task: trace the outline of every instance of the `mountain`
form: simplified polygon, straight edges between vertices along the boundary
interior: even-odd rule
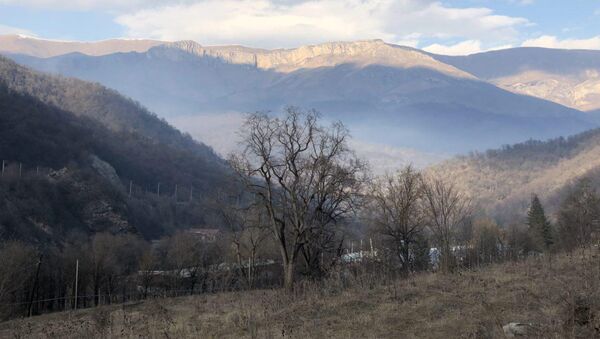
[[[600,109],[600,51],[590,50],[567,50],[540,48],[516,48],[505,50],[495,51],[464,56],[453,56],[431,55],[437,60],[454,66],[479,78],[490,82],[500,87],[516,93],[530,95],[551,101],[580,110],[587,111]]]
[[[0,57],[0,154],[5,166],[0,183],[0,237],[22,239],[33,242],[60,241],[71,232],[91,233],[100,231],[121,232],[137,232],[148,238],[154,238],[180,228],[210,224],[210,213],[207,209],[208,199],[227,183],[227,166],[209,148],[184,135],[134,102],[104,87],[79,80],[55,77],[32,71]]]
[[[0,53],[16,53],[46,58],[76,52],[96,56],[116,53],[133,52],[143,52],[152,47],[162,44],[163,42],[152,40],[136,40],[114,39],[92,42],[78,42],[68,41],[46,40],[20,35],[0,35]]]
[[[416,49],[388,44],[380,40],[330,43],[287,50],[261,50],[237,46],[205,47],[190,41],[162,44],[141,53],[118,53],[101,56],[92,56],[75,53],[48,58],[11,54],[11,58],[35,69],[98,82],[142,102],[155,112],[202,140],[206,130],[216,131],[217,126],[230,125],[231,114],[241,121],[240,112],[263,110],[277,111],[287,104],[320,110],[327,119],[341,119],[351,130],[357,141],[395,148],[408,148],[418,152],[400,152],[404,154],[427,153],[436,156],[490,148],[534,138],[543,139],[576,133],[595,126],[588,116],[576,110],[543,100],[506,91]],[[217,132],[218,136],[229,135],[235,128],[224,132]],[[205,125],[208,121],[215,122],[214,126]]]
[[[455,179],[459,188],[466,192],[488,213],[504,221],[512,221],[522,219],[525,215],[533,193],[538,194],[545,204],[550,215],[555,212],[566,190],[580,178],[590,178],[596,187],[600,187],[600,129],[595,129],[566,138],[559,138],[543,142],[532,140],[495,150],[458,157],[441,163],[427,170]]]

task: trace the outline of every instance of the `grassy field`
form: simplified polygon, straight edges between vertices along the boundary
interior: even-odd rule
[[[280,290],[263,290],[151,300],[133,304],[109,306],[72,312],[52,314],[0,323],[0,338],[7,338],[249,338],[506,338],[501,326],[511,322],[533,323],[535,332],[527,336],[537,338],[600,338],[600,254],[596,251],[592,253],[532,259],[522,262],[493,265],[479,270],[463,271],[449,275],[426,273],[388,282],[379,281],[374,275],[362,274],[347,279],[330,279],[324,283],[300,285],[292,295]]]

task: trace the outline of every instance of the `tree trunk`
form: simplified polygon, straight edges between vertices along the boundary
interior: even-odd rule
[[[284,288],[289,292],[293,291],[294,279],[294,275],[295,271],[294,270],[294,265],[291,261],[284,264]]]
[[[97,306],[99,305],[100,284],[99,280],[100,280],[98,276],[96,274],[94,277],[94,285],[93,289],[94,291],[93,295],[94,293],[93,299],[94,297],[94,305]]]
[[[409,242],[404,241],[404,244],[402,248],[403,253],[402,254],[403,258],[402,267],[403,274],[406,276],[409,274],[410,270],[410,249],[408,243]]]

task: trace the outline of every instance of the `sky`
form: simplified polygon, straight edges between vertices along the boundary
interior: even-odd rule
[[[414,0],[0,0],[0,34],[22,34],[46,39],[92,41],[113,38],[145,38],[161,40],[194,40],[204,45],[225,45],[234,44],[265,48],[288,48],[331,41],[345,41],[371,39],[382,39],[387,42],[415,47],[436,53],[458,55],[519,46],[533,46],[557,48],[600,49],[600,0],[456,0],[452,1]]]

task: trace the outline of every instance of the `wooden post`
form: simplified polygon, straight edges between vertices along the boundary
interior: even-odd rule
[[[40,268],[42,260],[42,256],[40,255],[37,265],[36,273],[33,287],[32,288],[29,305],[28,308],[28,316],[31,317],[32,315],[34,298],[36,294],[39,276]]]
[[[132,191],[132,180],[130,180],[129,185],[129,197],[131,197]]]
[[[249,256],[248,261],[248,280],[250,288],[252,286],[251,267],[251,259]]]
[[[77,310],[78,300],[78,276],[79,264],[77,259],[76,262],[76,266],[75,285],[75,293],[74,297],[75,301],[74,305],[74,309]]]

